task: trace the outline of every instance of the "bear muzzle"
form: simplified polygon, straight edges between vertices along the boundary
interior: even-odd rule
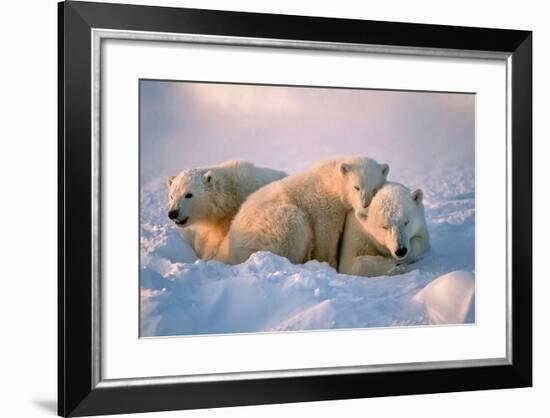
[[[179,226],[182,226],[186,224],[189,219],[189,217],[185,217],[184,219],[180,220],[174,220],[175,224]]]
[[[401,258],[405,257],[407,255],[408,251],[409,250],[405,247],[399,247],[395,252],[396,257]]]
[[[179,212],[176,208],[175,210],[170,210],[168,213],[168,215],[169,219],[173,221],[176,225],[181,226],[185,225],[189,219],[189,216],[184,218],[184,219],[179,220],[178,218],[179,216]]]

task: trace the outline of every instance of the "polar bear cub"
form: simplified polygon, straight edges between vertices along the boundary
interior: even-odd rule
[[[347,212],[351,209],[359,210],[367,207],[375,191],[385,183],[389,168],[387,164],[379,164],[373,159],[362,157],[351,157],[334,159],[318,163],[306,171],[269,184],[253,194],[246,200],[233,221],[229,233],[220,253],[219,259],[230,264],[236,264],[246,261],[251,254],[258,251],[268,251],[287,258],[293,263],[303,263],[311,259],[328,262],[333,267],[337,267],[338,245],[342,233]]]
[[[423,194],[419,188],[413,191],[398,183],[388,182],[377,192],[366,210],[348,214],[341,244],[339,267],[341,273],[366,276],[391,275],[405,272],[405,266],[417,260],[420,255],[429,248],[429,237],[424,215]]]
[[[221,243],[228,231],[231,221],[244,201],[249,195],[268,183],[278,180],[286,176],[284,172],[268,168],[258,167],[246,161],[231,160],[216,166],[183,170],[176,176],[170,176],[166,179],[169,192],[169,207],[168,216],[178,228],[187,228],[181,232],[184,239],[190,244],[201,259],[211,259],[215,257]]]

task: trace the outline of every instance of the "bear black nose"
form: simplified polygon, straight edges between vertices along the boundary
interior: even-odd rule
[[[407,254],[407,250],[408,251],[406,247],[402,247],[402,248],[397,249],[395,253],[397,257],[403,257]]]
[[[169,220],[170,219],[172,220],[178,217],[178,211],[176,210],[170,210],[168,213]]]

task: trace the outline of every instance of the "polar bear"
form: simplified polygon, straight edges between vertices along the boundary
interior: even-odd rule
[[[183,170],[176,176],[168,176],[166,180],[169,191],[169,207],[168,216],[178,228],[187,228],[181,232],[182,237],[191,245],[199,258],[208,260],[214,258],[223,239],[228,232],[231,221],[246,198],[261,187],[273,181],[281,179],[288,174],[281,171],[268,168],[258,167],[246,161],[231,160],[216,166]]]
[[[287,258],[293,263],[303,263],[311,259],[328,262],[332,267],[337,268],[338,244],[342,233],[347,212],[351,209],[359,210],[367,207],[375,191],[384,184],[390,167],[365,157],[351,157],[334,159],[318,163],[306,171],[269,184],[251,195],[245,202],[234,219],[227,237],[222,246],[218,259],[231,264],[238,264],[247,260],[250,255],[257,251],[268,251]]]
[[[351,212],[347,215],[346,222],[340,249],[339,272],[347,274],[366,276],[392,275],[406,272],[406,265],[417,260],[419,256],[429,248],[429,236],[424,216],[423,193],[419,188],[413,191],[398,183],[388,182],[376,193],[367,209],[355,213]]]

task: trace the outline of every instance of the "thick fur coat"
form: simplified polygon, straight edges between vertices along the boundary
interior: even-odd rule
[[[316,164],[308,170],[272,183],[249,196],[234,219],[226,239],[217,258],[232,265],[246,261],[251,254],[257,251],[268,251],[287,258],[294,263],[303,263],[312,259],[326,262],[337,268],[338,247],[347,213],[350,209],[359,210],[366,208],[375,192],[379,188],[385,183],[389,168],[386,164],[379,164],[375,160],[363,157],[351,157],[334,159]]]
[[[412,191],[400,184],[388,182],[375,194],[368,208],[356,213],[350,212],[347,217],[340,250],[339,271],[346,274],[368,276],[391,275],[405,272],[409,264],[417,260],[419,256],[429,248],[429,237],[424,214],[423,195],[420,189]]]
[[[268,168],[258,167],[248,162],[231,160],[216,166],[183,170],[176,176],[167,176],[167,184],[169,191],[169,216],[176,225],[182,229],[181,233],[184,238],[193,248],[199,257],[206,260],[214,258],[217,254],[220,245],[228,232],[231,221],[247,197],[251,194],[265,185],[286,176],[284,172]]]

